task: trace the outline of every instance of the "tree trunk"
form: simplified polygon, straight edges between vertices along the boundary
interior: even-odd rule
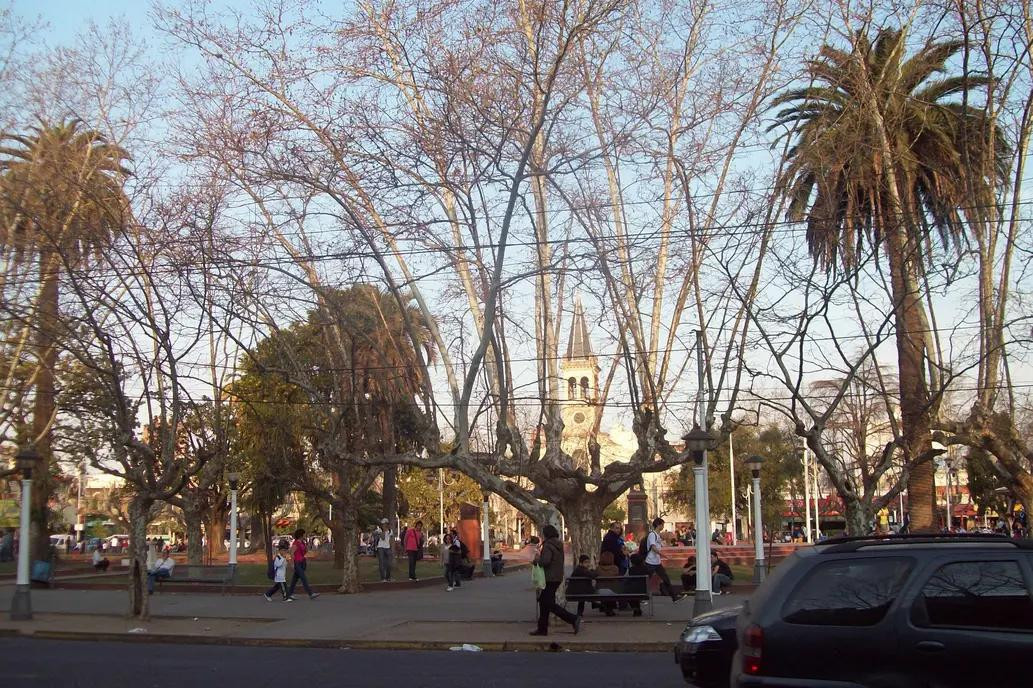
[[[864,504],[859,500],[855,499],[843,499],[845,514],[845,519],[846,535],[855,537],[868,535],[873,517],[870,508],[866,508]]]
[[[339,552],[342,558],[342,582],[337,592],[344,594],[357,593],[361,591],[358,563],[358,552],[359,528],[357,520],[357,509],[353,506],[349,505],[346,509],[341,509],[342,513],[340,519],[336,521],[340,528],[334,530],[334,536],[335,564]]]
[[[269,549],[270,537],[266,537],[264,517],[259,510],[248,511],[248,521],[250,529],[250,545],[246,551],[252,553],[259,551],[265,551]]]
[[[580,556],[585,555],[590,557],[589,566],[593,568],[597,565],[601,546],[601,526],[603,507],[598,505],[597,500],[590,499],[586,494],[578,498],[558,501],[557,506],[564,516],[566,529],[571,541],[571,559],[570,564],[576,565]]]
[[[32,436],[35,440],[35,448],[40,457],[33,469],[31,492],[31,542],[30,558],[46,559],[49,546],[49,501],[54,486],[50,473],[53,458],[51,442],[52,437],[51,422],[55,409],[55,387],[54,372],[57,361],[57,335],[59,281],[56,263],[49,252],[43,252],[40,257],[40,269],[42,286],[38,308],[35,352],[40,366],[35,381]]]
[[[207,514],[204,518],[205,543],[204,550],[204,563],[210,565],[214,562],[216,554],[222,551],[225,527],[222,519],[215,518],[212,514]]]
[[[397,466],[388,466],[383,473],[382,500],[383,515],[393,523],[398,512],[397,468]]]
[[[203,538],[202,531],[201,515],[195,505],[188,499],[184,499],[182,511],[183,511],[186,529],[187,545],[187,563],[191,565],[203,565],[203,555],[202,542]]]
[[[929,532],[935,530],[935,465],[933,460],[914,465],[915,458],[930,450],[932,421],[928,383],[925,369],[926,357],[924,328],[925,312],[914,274],[914,266],[918,258],[918,249],[906,234],[906,229],[898,224],[889,233],[888,261],[890,265],[892,296],[894,302],[901,422],[905,445],[905,459],[911,463],[908,484],[909,512],[912,532]]]
[[[258,513],[262,540],[263,540],[267,566],[272,563],[273,557],[276,550],[276,546],[272,541],[273,534],[272,519],[272,511],[267,512],[260,509]]]
[[[337,570],[344,570],[346,563],[347,554],[344,547],[347,536],[345,524],[342,519],[336,519],[328,525],[333,537],[333,568]]]
[[[147,542],[146,533],[150,518],[150,509],[154,501],[143,497],[137,496],[132,498],[129,505],[130,525],[130,567],[128,584],[129,602],[129,615],[144,621],[149,617],[149,597],[146,589],[147,569],[146,565],[147,553]]]

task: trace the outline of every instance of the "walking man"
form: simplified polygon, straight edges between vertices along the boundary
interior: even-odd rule
[[[564,556],[563,545],[559,538],[559,534],[555,527],[550,524],[542,529],[544,540],[534,561],[536,565],[543,567],[545,574],[545,588],[539,592],[539,607],[538,628],[529,635],[536,636],[548,636],[549,614],[554,614],[572,626],[575,634],[580,631],[581,617],[573,614],[556,603],[556,592],[563,581],[564,573]]]
[[[416,563],[419,559],[422,552],[423,540],[422,528],[423,526],[422,521],[417,521],[414,527],[406,529],[404,546],[408,559],[409,571],[409,581],[417,581],[416,572]]]
[[[379,528],[374,533],[375,547],[381,581],[391,581],[392,551],[392,533],[389,527],[389,520],[382,517]]]
[[[662,564],[661,556],[662,544],[661,534],[665,521],[658,517],[652,521],[653,530],[647,535],[645,564],[650,573],[658,576],[661,581],[661,594],[669,595],[674,602],[680,601],[686,594],[676,594],[673,589],[669,577]]]

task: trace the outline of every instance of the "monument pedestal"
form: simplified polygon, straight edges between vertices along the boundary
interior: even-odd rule
[[[644,491],[634,488],[628,494],[627,498],[628,502],[628,522],[625,526],[625,533],[633,533],[636,543],[647,534],[649,530],[648,507],[648,498]]]

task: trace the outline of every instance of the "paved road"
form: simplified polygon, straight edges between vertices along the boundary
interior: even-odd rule
[[[267,603],[260,594],[223,596],[199,593],[160,593],[151,597],[152,622],[141,624],[125,618],[127,594],[119,590],[33,590],[32,606],[42,620],[34,626],[41,629],[123,633],[138,626],[150,634],[203,635],[265,639],[302,638],[328,640],[363,639],[367,640],[469,642],[528,642],[536,612],[534,593],[528,572],[517,571],[502,577],[465,583],[458,591],[446,592],[443,584],[429,588],[385,590],[354,595],[324,595],[312,602],[303,596],[294,604]],[[627,612],[611,619],[589,610],[577,641],[606,643],[628,641],[674,643],[692,612],[691,598],[674,605],[669,599],[655,598],[653,614],[633,619]],[[557,642],[576,642],[569,629],[554,619]],[[740,594],[714,598],[715,608],[742,603]],[[11,601],[10,587],[0,585],[0,617]],[[0,627],[24,630],[29,626],[0,620]],[[45,615],[63,615],[48,620]]]
[[[220,688],[281,688],[289,686],[400,688],[475,686],[479,688],[523,688],[529,686],[561,686],[565,688],[646,688],[684,685],[671,654],[413,652],[233,647],[38,640],[19,638],[0,638],[0,670],[5,688],[108,688],[126,686],[137,688],[175,688],[213,686]]]

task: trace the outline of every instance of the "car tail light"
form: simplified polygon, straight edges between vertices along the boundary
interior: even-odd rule
[[[743,642],[742,653],[743,664],[742,669],[745,674],[752,675],[757,675],[761,673],[762,665],[763,631],[761,627],[755,624],[750,626],[745,630]]]

